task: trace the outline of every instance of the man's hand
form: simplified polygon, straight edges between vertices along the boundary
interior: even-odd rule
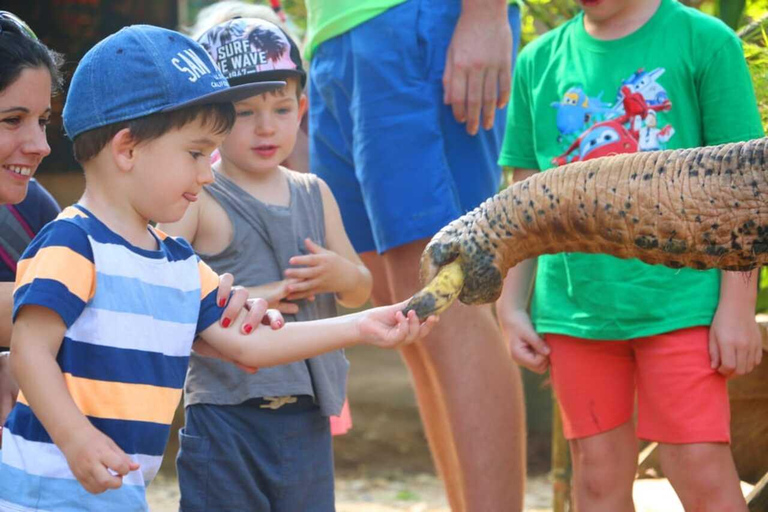
[[[79,431],[63,444],[61,448],[74,475],[87,491],[94,494],[98,494],[110,489],[116,489],[122,486],[122,477],[126,475],[131,471],[139,470],[139,464],[135,462],[116,445],[114,441],[94,427]]]
[[[482,125],[487,130],[493,127],[496,109],[504,107],[509,101],[511,85],[512,34],[506,13],[507,7],[505,3],[502,10],[488,6],[471,9],[463,9],[457,24],[449,47],[443,76],[444,96],[444,103],[452,105],[453,113],[457,121],[461,123],[466,122],[466,130],[471,135],[475,135],[478,130],[482,113]]]
[[[307,238],[304,242],[309,254],[291,257],[289,263],[301,268],[290,268],[285,271],[285,278],[295,281],[287,285],[288,295],[287,300],[309,299],[313,301],[315,295],[323,293],[340,293],[355,286],[354,276],[358,268],[351,262],[331,250],[326,249]]]
[[[18,385],[12,375],[10,365],[10,361],[9,352],[0,353],[0,428],[4,424],[7,416],[10,412],[14,405],[19,391]]]
[[[759,328],[755,320],[754,307],[746,309],[735,304],[721,301],[718,307],[711,326],[709,336],[709,348],[712,368],[727,377],[744,375],[752,371],[760,362],[762,358],[762,342]]]
[[[525,367],[536,373],[544,374],[549,366],[549,357],[550,349],[535,331],[528,314],[525,310],[513,310],[504,318],[500,318],[500,322],[504,336],[508,341],[511,357],[516,363]]]

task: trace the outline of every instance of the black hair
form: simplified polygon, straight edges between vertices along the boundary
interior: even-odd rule
[[[190,123],[199,120],[204,126],[209,126],[214,133],[221,134],[229,132],[234,125],[236,118],[233,103],[218,103],[188,107],[173,111],[156,113],[130,120],[111,124],[83,132],[75,137],[73,145],[75,159],[82,164],[98,155],[101,151],[114,137],[121,130],[126,128],[130,131],[132,139],[137,144],[154,140],[175,129],[179,129]]]
[[[63,81],[60,68],[63,63],[62,55],[50,49],[38,40],[32,38],[25,34],[17,24],[0,16],[0,91],[2,91],[18,79],[24,69],[45,67],[51,74],[53,93],[61,92]]]

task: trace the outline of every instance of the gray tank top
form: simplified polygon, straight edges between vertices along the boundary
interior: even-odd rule
[[[324,247],[326,242],[324,217],[321,193],[315,176],[288,171],[286,175],[290,190],[290,205],[286,207],[265,204],[252,196],[223,175],[215,172],[215,182],[205,188],[227,213],[233,228],[233,241],[221,252],[214,255],[200,254],[201,258],[217,273],[229,272],[234,275],[236,284],[243,286],[257,286],[281,280],[291,257],[306,253],[304,238],[310,238]],[[313,395],[324,415],[338,415],[344,403],[348,365],[343,351],[335,351],[302,361],[270,368],[263,368],[254,374],[248,374],[229,363],[192,354],[185,386],[185,405],[199,404],[234,405],[257,397],[295,395]],[[321,294],[312,302],[304,300],[298,302],[299,312],[295,315],[284,315],[286,321],[304,321],[336,316],[335,298],[333,294]]]

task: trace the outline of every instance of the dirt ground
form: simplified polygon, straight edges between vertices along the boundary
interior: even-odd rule
[[[449,512],[441,483],[436,476],[419,417],[407,370],[396,352],[380,350],[368,347],[357,347],[346,352],[351,363],[348,393],[354,426],[348,434],[334,438],[334,449],[337,477],[337,512]],[[532,437],[529,449],[530,475],[526,497],[526,507],[529,512],[548,511],[551,501],[551,489],[546,473],[548,466],[548,438]],[[148,497],[152,512],[174,512],[178,510],[178,489],[173,461],[177,447],[177,434],[173,431],[161,473],[149,488]]]
[[[397,353],[365,347],[358,347],[348,351],[351,366],[349,394],[354,427],[348,434],[334,438],[336,476],[337,512],[450,512],[441,483],[436,476],[421,426],[407,371]],[[549,436],[529,432],[528,455],[528,475],[525,500],[525,512],[551,512],[552,488],[547,473],[549,469]],[[177,447],[175,431],[172,435],[161,473],[149,488],[148,499],[152,512],[174,512],[178,510],[179,497],[173,461]],[[667,479],[640,479],[635,484],[634,495],[637,512],[684,512]],[[746,496],[752,485],[742,484]]]

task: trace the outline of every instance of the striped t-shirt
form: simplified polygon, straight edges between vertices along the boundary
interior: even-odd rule
[[[63,455],[30,408],[22,392],[7,420],[3,432],[0,471],[0,510],[105,511],[127,511],[148,510],[144,491],[159,469],[174,413],[181,396],[194,336],[218,320],[223,310],[215,304],[218,276],[197,257],[187,242],[148,228],[158,241],[158,250],[150,251],[135,247],[101,223],[81,205],[68,208],[36,236],[19,261],[14,296],[14,319],[24,305],[41,305],[58,313],[68,327],[57,356],[68,390],[81,412],[141,466],[123,478],[123,487],[96,495],[88,493],[75,479]]]

